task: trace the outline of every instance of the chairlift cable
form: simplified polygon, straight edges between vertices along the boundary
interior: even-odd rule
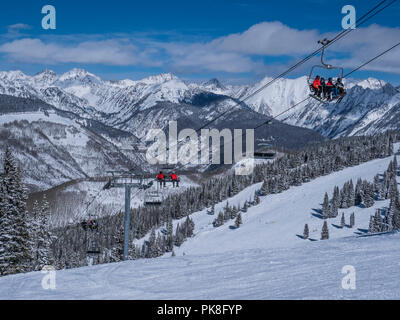
[[[303,59],[292,66],[284,72],[277,76],[273,79],[258,89],[235,104],[232,108],[228,109],[220,114],[216,117],[200,127],[195,131],[197,132],[207,127],[212,123],[219,119],[224,115],[231,111],[236,107],[249,99],[265,89],[271,85],[275,82],[303,64],[322,51],[322,49],[327,47],[331,45],[356,29],[349,28],[340,32],[340,33],[330,40],[328,44],[316,50],[308,56]],[[350,26],[358,25],[359,26],[363,24],[380,12],[391,5],[398,0],[393,0],[388,4],[370,16],[368,16],[386,2],[389,0],[383,0],[375,6],[356,21],[354,25]]]
[[[386,50],[354,69],[345,75],[345,77],[359,70],[368,64],[374,61],[388,52],[399,46],[400,46],[400,42],[390,48]],[[284,114],[293,109],[310,98],[311,97],[308,97],[303,100],[297,103],[275,116],[270,118],[266,121],[264,121],[252,129],[255,130],[267,124],[271,121]],[[246,133],[246,131],[245,130],[242,134],[241,138],[243,138]],[[232,138],[230,141],[225,142],[222,145],[223,148],[227,142],[232,142]]]

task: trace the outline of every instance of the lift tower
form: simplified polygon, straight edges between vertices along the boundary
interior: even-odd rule
[[[112,176],[104,187],[103,189],[105,190],[113,188],[125,188],[125,204],[124,227],[124,240],[123,259],[124,261],[128,259],[129,246],[130,236],[130,208],[131,192],[132,188],[144,190],[151,187],[153,183],[153,180],[148,183],[145,182],[144,176],[140,175],[133,174],[129,172],[119,171],[108,171]]]

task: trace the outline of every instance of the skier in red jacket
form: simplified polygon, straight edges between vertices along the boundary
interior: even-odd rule
[[[312,88],[314,92],[314,96],[315,95],[320,97],[321,95],[322,89],[320,80],[320,76],[317,75],[313,82]]]
[[[176,173],[172,172],[170,175],[171,180],[173,184],[173,187],[179,187],[179,182],[178,177]]]
[[[165,187],[165,176],[161,170],[160,173],[157,175],[157,179],[160,185],[160,187],[164,187],[163,186]]]

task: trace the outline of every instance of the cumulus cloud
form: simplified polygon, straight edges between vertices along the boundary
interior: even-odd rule
[[[299,30],[291,28],[278,21],[274,22],[265,22],[254,25],[244,32],[230,35],[216,39],[209,44],[220,51],[240,52],[246,54],[251,54],[271,56],[288,55],[295,55],[307,53],[315,47],[320,35],[317,30]]]
[[[44,63],[48,64],[67,63],[76,63],[99,64],[121,66],[133,65],[139,63],[150,65],[156,65],[146,55],[146,50],[140,50],[132,44],[126,41],[113,39],[109,40],[89,41],[85,41],[74,45],[70,45],[55,43],[46,43],[39,39],[29,38],[11,41],[0,46],[0,52],[5,54],[11,59],[15,61],[27,63]]]

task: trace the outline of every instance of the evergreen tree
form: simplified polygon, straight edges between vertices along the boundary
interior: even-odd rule
[[[342,213],[341,222],[341,228],[344,228],[345,226],[345,218],[344,213]]]
[[[326,221],[324,221],[321,234],[321,240],[325,240],[329,239],[329,233],[328,226]]]
[[[355,217],[354,212],[353,212],[350,217],[350,228],[353,228],[355,224]]]
[[[173,222],[171,216],[168,217],[167,226],[167,232],[166,247],[166,251],[169,252],[173,251],[174,244],[175,240],[174,241],[173,226]]]
[[[44,266],[48,265],[52,265],[54,263],[52,254],[51,250],[52,236],[50,222],[50,211],[49,204],[45,195],[42,201],[42,205],[39,212],[39,218],[38,216],[39,226],[37,232],[36,239],[37,243],[36,247],[37,253],[37,264],[38,270],[41,270]]]
[[[347,207],[349,208],[355,205],[355,192],[353,182],[351,179],[349,182],[348,194],[347,203]]]
[[[371,215],[370,218],[369,224],[368,233],[373,233],[375,232],[374,225],[374,216]]]
[[[269,194],[270,192],[269,185],[267,181],[265,180],[264,179],[262,186],[261,191],[260,189],[260,194],[263,196],[265,196]]]
[[[374,205],[374,194],[373,185],[366,181],[364,181],[363,184],[363,201],[366,208],[368,208]]]
[[[248,204],[247,199],[244,203],[243,210],[243,211],[245,214],[248,210]]]
[[[22,183],[21,173],[13,156],[10,149],[8,147],[5,152],[4,161],[3,176],[0,182],[0,202],[0,275],[12,274],[30,271],[32,268],[30,264],[32,259],[31,254],[32,243],[30,242],[29,225],[28,227],[29,218],[26,209],[26,202],[27,196],[26,191]]]
[[[258,205],[260,203],[260,199],[258,195],[257,190],[254,195],[254,201],[255,205]]]
[[[242,220],[241,214],[240,212],[237,216],[236,220],[235,221],[235,227],[238,228],[239,228],[242,223],[243,223]]]
[[[322,210],[323,218],[326,219],[330,217],[330,208],[328,195],[329,194],[325,193]]]
[[[223,225],[224,223],[224,216],[222,212],[220,212],[217,217],[217,219],[215,219],[213,224],[215,228],[216,227],[219,227]]]
[[[375,213],[374,220],[374,224],[373,228],[374,232],[381,232],[382,226],[382,221],[380,209],[377,209]]]
[[[305,224],[304,230],[303,233],[303,239],[308,239],[309,237],[309,229],[308,224]]]

